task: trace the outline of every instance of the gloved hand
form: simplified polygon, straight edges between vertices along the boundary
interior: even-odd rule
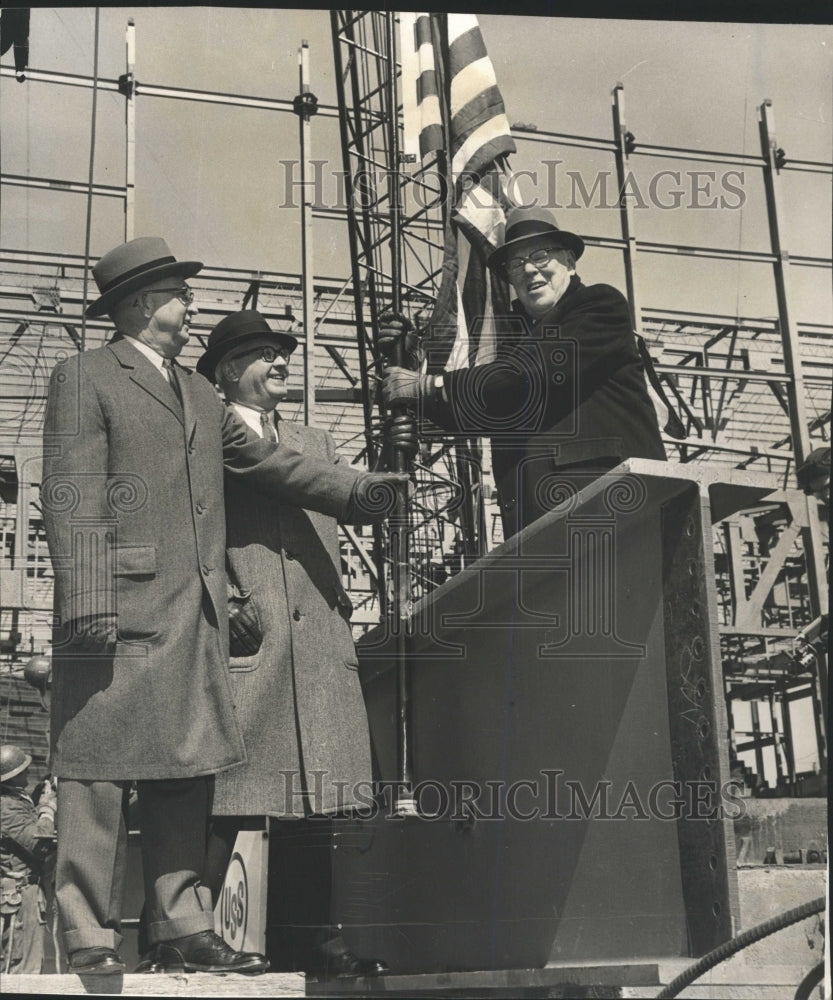
[[[250,592],[230,593],[228,599],[230,653],[231,657],[242,657],[251,656],[258,652],[262,643],[262,628],[254,601],[251,599]]]
[[[370,524],[389,518],[394,510],[398,491],[407,486],[409,499],[413,496],[414,487],[407,473],[366,473],[357,480],[351,495],[346,522],[354,524]]]
[[[403,368],[393,367],[386,370],[382,384],[382,397],[386,405],[394,403],[416,401],[425,396],[434,393],[434,375],[423,374]]]
[[[117,637],[118,620],[116,615],[112,613],[87,615],[71,622],[71,634],[75,644],[80,651],[91,654],[111,655],[115,653]]]
[[[54,821],[54,818],[57,807],[57,791],[52,779],[46,778],[41,784],[40,795],[37,804],[37,813],[39,817],[46,815]]]

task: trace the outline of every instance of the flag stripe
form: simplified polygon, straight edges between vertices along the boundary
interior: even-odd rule
[[[466,66],[487,56],[485,47],[479,27],[476,26],[461,34],[454,40],[449,39],[449,65],[452,75],[457,73]],[[455,15],[449,15],[450,22]]]
[[[452,78],[450,88],[450,110],[452,118],[458,115],[463,108],[477,97],[485,90],[493,88],[496,96],[496,102],[500,105],[499,110],[502,114],[504,109],[497,86],[497,82],[491,62],[486,56],[461,68]]]
[[[505,117],[494,119],[490,119],[466,137],[452,157],[452,179],[456,182],[461,173],[481,173],[485,166],[499,155],[506,154],[515,150],[514,142],[506,136],[506,121]]]

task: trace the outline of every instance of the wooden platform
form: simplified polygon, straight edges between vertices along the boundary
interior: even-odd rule
[[[268,974],[260,976],[189,974],[134,975],[103,977],[67,975],[2,976],[2,994],[166,996],[201,997],[391,997],[403,1000],[422,997],[488,998],[492,1000],[515,998],[543,998],[573,1000],[588,998],[650,998],[687,967],[689,962],[660,960],[656,963],[601,963],[590,966],[552,966],[542,969],[389,976],[373,980],[344,980],[321,984],[300,974]],[[766,966],[747,969],[731,965],[716,968],[680,993],[681,1000],[789,1000],[807,969],[796,966]]]
[[[35,975],[2,975],[2,994],[10,996],[16,994],[76,995],[91,994],[99,995],[213,997],[307,997],[304,975],[291,973],[269,974],[258,976],[248,976],[237,974],[130,974],[114,976],[81,976],[73,974]]]

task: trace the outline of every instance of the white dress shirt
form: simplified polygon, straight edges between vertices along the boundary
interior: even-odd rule
[[[263,428],[261,421],[262,410],[248,406],[238,402],[234,402],[230,404],[237,415],[260,437],[264,437]],[[273,413],[272,422],[277,434],[277,422]]]
[[[164,357],[150,346],[135,338],[125,335],[124,339],[131,344],[152,363],[166,381],[170,381],[168,373],[163,367]]]

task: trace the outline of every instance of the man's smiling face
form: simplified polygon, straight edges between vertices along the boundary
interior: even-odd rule
[[[289,352],[273,339],[266,337],[253,340],[246,350],[233,358],[233,362],[238,378],[236,386],[235,400],[260,409],[271,410],[287,395],[287,387]],[[275,353],[272,361],[266,360],[263,355],[265,347]]]
[[[507,273],[521,304],[534,319],[543,316],[557,303],[567,289],[574,266],[573,256],[570,251],[552,247],[552,237],[545,234],[532,237],[513,248],[512,254],[506,262]],[[535,264],[528,258],[536,252],[546,251],[539,255],[547,259]]]

